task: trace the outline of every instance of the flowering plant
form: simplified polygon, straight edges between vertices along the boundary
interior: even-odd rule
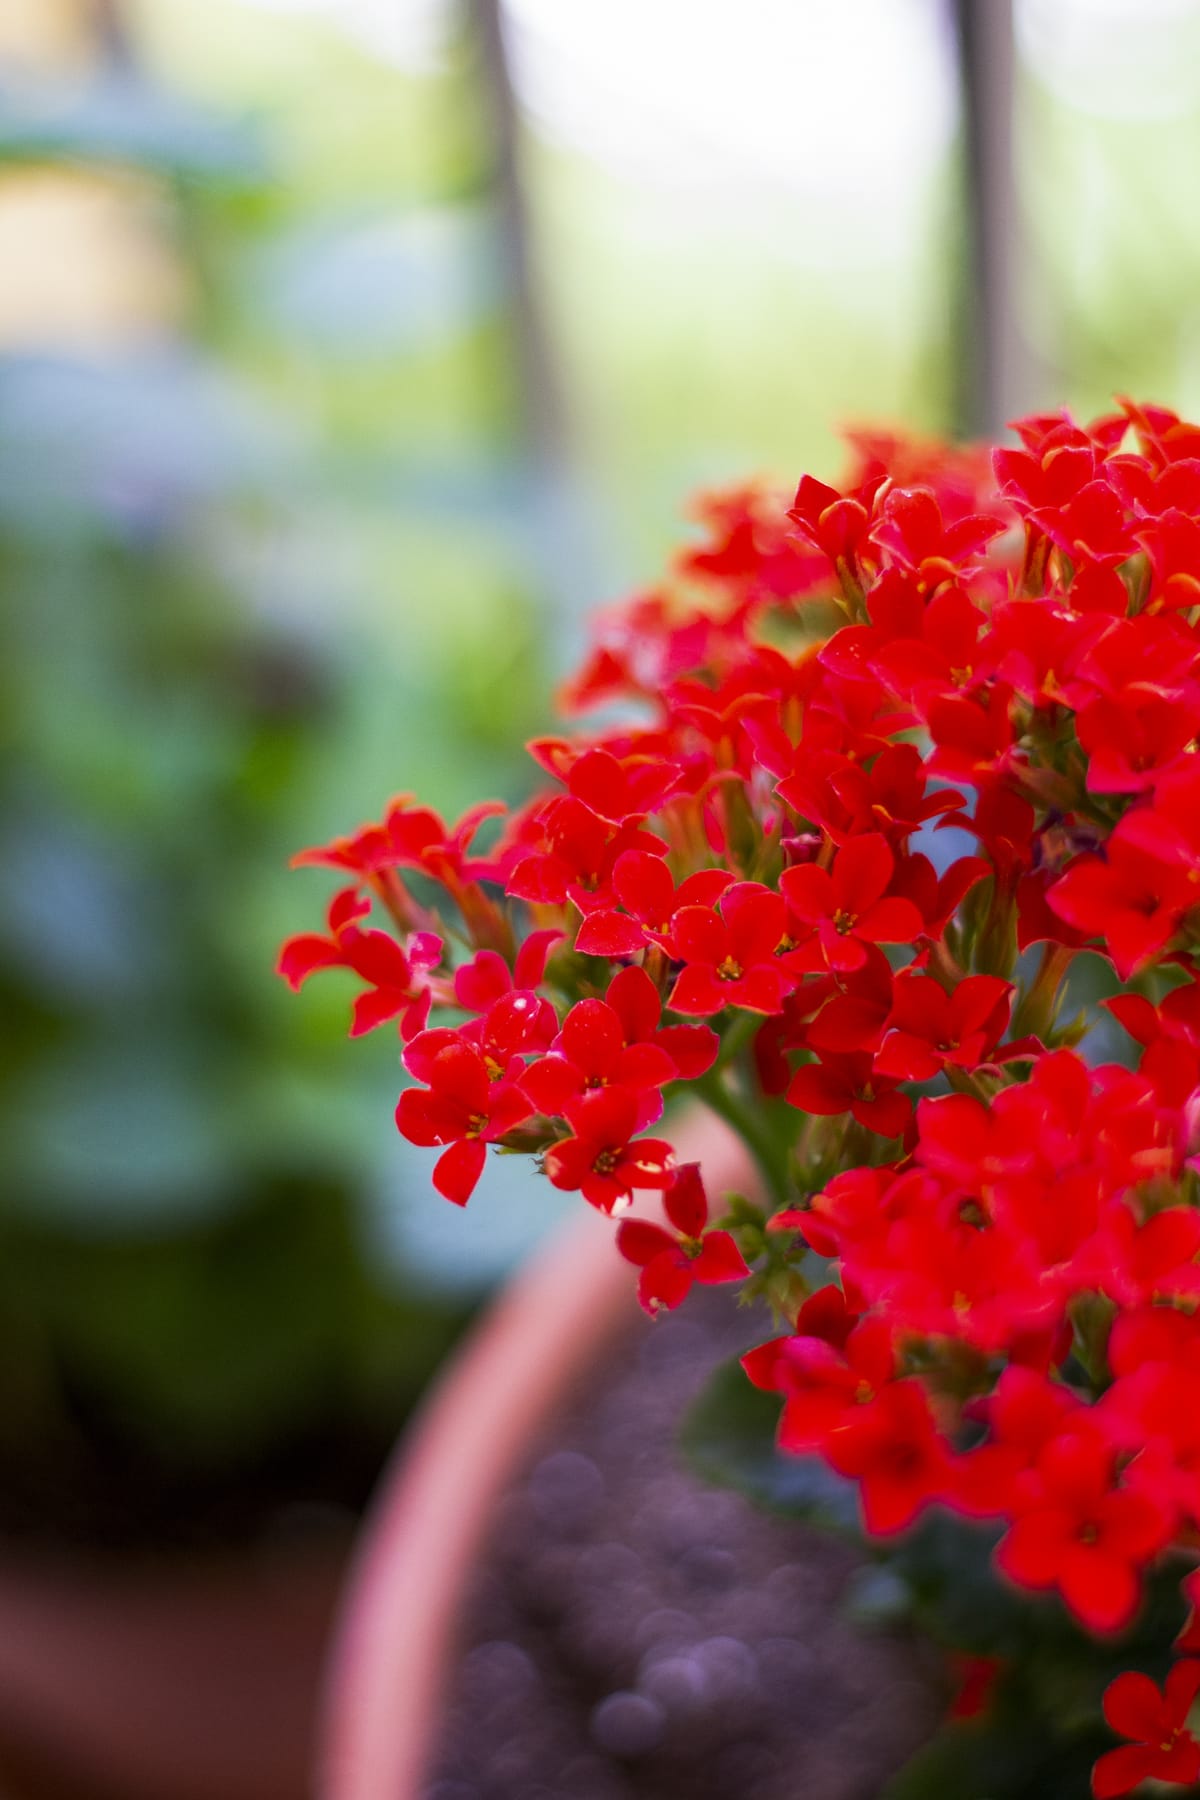
[[[647,1311],[678,1307],[694,1283],[739,1282],[785,1325],[692,1421],[699,1450],[778,1501],[864,1533],[914,1616],[970,1659],[956,1719],[898,1782],[895,1794],[1066,1794],[1125,1795],[1145,1779],[1185,1786],[1200,1781],[1200,1748],[1187,1723],[1200,1682],[1200,1407],[1200,1196],[1196,1183],[1200,1077],[1200,431],[1163,408],[1128,404],[1083,428],[1063,414],[1027,418],[993,455],[859,433],[844,488],[804,477],[793,500],[757,486],[703,500],[704,541],[680,555],[663,585],[602,616],[563,706],[616,719],[584,737],[545,737],[529,747],[550,786],[516,813],[484,804],[452,827],[405,795],[378,824],[296,858],[342,874],[324,931],[291,938],[279,966],[293,986],[334,965],[360,978],[352,1034],[397,1020],[408,1074],[395,1119],[409,1142],[437,1149],[434,1187],[465,1204],[493,1147],[533,1155],[550,1182],[609,1215]],[[690,1088],[742,1135],[761,1182],[715,1217],[700,1172],[654,1132],[672,1088]],[[1080,1046],[1108,1031],[1119,1060],[1088,1061]]]

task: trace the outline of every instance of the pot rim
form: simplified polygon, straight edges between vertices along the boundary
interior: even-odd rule
[[[632,1270],[615,1251],[613,1220],[589,1209],[565,1225],[511,1280],[469,1332],[436,1381],[385,1469],[354,1557],[332,1642],[319,1735],[318,1790],[322,1800],[419,1800],[435,1739],[462,1594],[490,1523],[493,1507],[538,1432],[608,1340],[638,1317]],[[755,1186],[742,1142],[714,1114],[685,1112],[672,1132],[680,1161],[700,1161],[711,1189]]]

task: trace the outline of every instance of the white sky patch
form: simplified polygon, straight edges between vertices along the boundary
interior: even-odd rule
[[[939,0],[740,0],[606,0],[602,8],[575,0],[508,0],[507,13],[516,88],[535,126],[553,141],[591,157],[623,178],[723,214],[787,200],[796,219],[796,254],[815,263],[870,260],[891,260],[919,229],[928,178],[947,151],[957,123],[957,103],[951,40]]]
[[[1035,76],[1060,101],[1080,111],[1115,119],[1167,118],[1200,109],[1200,0],[1015,0],[1015,28],[1022,57]]]

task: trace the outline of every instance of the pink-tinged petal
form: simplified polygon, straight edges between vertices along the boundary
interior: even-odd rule
[[[700,1254],[692,1261],[691,1272],[694,1281],[705,1285],[718,1284],[744,1278],[750,1274],[750,1270],[731,1234],[722,1230],[713,1230],[704,1236]]]
[[[700,1168],[697,1163],[687,1163],[676,1168],[674,1181],[664,1197],[664,1209],[672,1224],[686,1237],[695,1239],[700,1237],[708,1220],[709,1208]]]
[[[413,968],[422,969],[436,968],[442,960],[444,948],[444,940],[436,934],[426,931],[418,931],[409,939],[406,953]]]
[[[619,1252],[627,1261],[642,1268],[659,1255],[676,1252],[677,1248],[675,1239],[663,1227],[646,1220],[629,1219],[622,1222],[618,1229],[616,1243]]]
[[[455,998],[460,1008],[471,1013],[485,1013],[497,999],[511,990],[513,983],[507,963],[496,951],[483,949],[456,971],[454,979]]]
[[[374,988],[359,994],[354,1001],[349,1036],[355,1037],[361,1036],[394,1019],[409,1003],[408,995],[393,988]]]
[[[667,1005],[670,1010],[691,1015],[712,1016],[723,1011],[731,1002],[730,984],[719,980],[709,967],[693,964],[682,969],[668,997]]]
[[[345,966],[347,959],[337,944],[330,939],[313,934],[299,934],[287,940],[282,946],[276,966],[277,972],[294,991],[299,991],[302,984],[314,971],[335,966]]]
[[[832,881],[835,909],[861,916],[883,895],[892,877],[895,866],[894,856],[882,834],[870,833],[849,839],[839,851],[833,864]]]
[[[451,1145],[438,1160],[433,1171],[433,1185],[438,1192],[455,1204],[462,1206],[467,1203],[483,1171],[486,1155],[485,1146],[477,1139],[465,1139]]]
[[[612,958],[637,954],[647,942],[645,928],[635,920],[612,909],[601,909],[586,916],[575,939],[575,949],[583,954]]]
[[[655,1034],[655,1042],[670,1056],[680,1079],[693,1080],[707,1072],[714,1064],[719,1053],[720,1038],[710,1027],[679,1025],[664,1027]]]
[[[858,936],[871,942],[883,944],[911,944],[925,932],[925,921],[913,902],[898,896],[892,896],[878,901],[859,916],[854,929]]]

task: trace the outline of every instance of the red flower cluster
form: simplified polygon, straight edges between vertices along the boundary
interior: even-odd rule
[[[661,1193],[666,1223],[626,1218],[617,1234],[648,1311],[679,1305],[693,1283],[740,1279],[771,1297],[792,1328],[745,1359],[752,1380],[783,1397],[780,1442],[858,1482],[867,1530],[894,1534],[933,1504],[1000,1522],[997,1567],[1022,1589],[1052,1590],[1087,1629],[1103,1636],[1130,1625],[1151,1566],[1200,1542],[1200,1432],[1191,1398],[1200,1369],[1200,966],[1200,431],[1164,409],[1125,404],[1084,428],[1063,413],[1020,421],[1016,445],[985,454],[862,437],[843,488],[804,477],[793,499],[751,488],[703,503],[704,540],[680,557],[661,587],[606,615],[563,700],[575,712],[620,701],[618,726],[530,746],[550,785],[517,813],[481,806],[453,828],[404,797],[379,825],[304,856],[352,876],[330,911],[327,934],[291,939],[280,966],[292,984],[335,964],[360,977],[354,1032],[398,1018],[410,1077],[395,1116],[405,1138],[441,1149],[433,1180],[452,1201],[468,1199],[491,1144],[535,1154],[551,1182],[612,1213],[642,1189]],[[1135,1743],[1098,1763],[1094,1791],[1117,1796],[1144,1778],[1194,1782],[1200,1753],[1185,1724],[1199,1664],[1186,1662],[1158,1689],[1133,1673],[1111,1687],[1108,1720]],[[699,1175],[650,1130],[674,1085],[688,1085],[744,1134],[770,1198],[712,1223]],[[1108,1001],[1129,1042],[1121,1062],[1090,1063],[1078,1048],[1094,1018],[1063,1016],[1067,979],[1082,954],[1139,990]],[[809,1290],[813,1253],[832,1262],[838,1283]],[[504,815],[485,854],[473,847],[492,814]],[[374,904],[392,928],[362,924]]]

